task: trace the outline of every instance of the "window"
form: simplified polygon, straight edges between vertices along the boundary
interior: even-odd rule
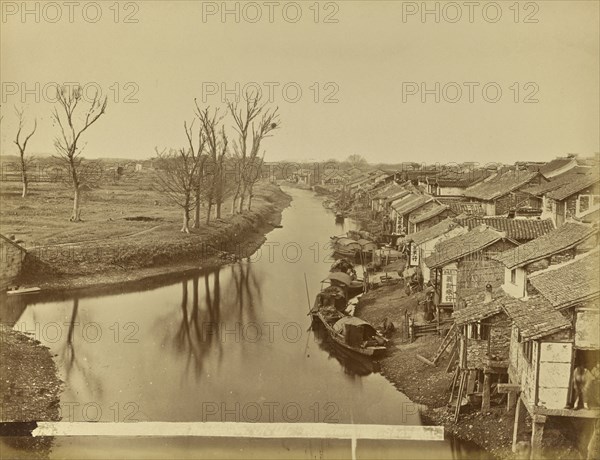
[[[478,323],[472,323],[467,326],[467,338],[478,340],[488,340],[490,335],[490,331],[491,329],[490,325]]]
[[[516,285],[517,283],[516,278],[516,269],[512,269],[510,275],[511,279],[511,283]]]
[[[584,213],[591,210],[598,209],[600,206],[600,195],[579,195],[577,199],[577,215]]]
[[[480,333],[480,339],[483,340],[489,340],[490,337],[491,325],[487,324],[481,324]]]

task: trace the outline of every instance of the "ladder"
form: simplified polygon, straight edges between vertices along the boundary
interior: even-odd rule
[[[430,365],[435,366],[443,354],[450,344],[454,342],[456,338],[458,329],[455,323],[453,323],[448,332],[444,338],[432,360],[421,359],[417,356],[421,361],[425,362]]]

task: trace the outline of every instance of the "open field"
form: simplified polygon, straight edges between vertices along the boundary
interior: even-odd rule
[[[264,234],[278,222],[278,214],[288,203],[288,197],[275,185],[264,182],[257,185],[251,211],[246,211],[242,214],[231,215],[231,200],[227,200],[222,206],[222,218],[205,224],[206,214],[203,208],[200,229],[190,229],[190,234],[181,233],[181,210],[152,188],[151,174],[139,174],[119,184],[107,183],[83,192],[82,222],[69,222],[72,203],[71,191],[61,183],[40,182],[31,184],[29,197],[20,197],[20,182],[4,181],[0,189],[1,208],[0,213],[0,233],[13,237],[29,251],[21,281],[28,285],[35,283],[49,288],[61,279],[69,284],[62,287],[78,287],[85,277],[110,274],[117,275],[115,281],[130,279],[132,270],[153,269],[169,265],[191,264],[197,268],[205,265],[207,259],[215,255],[215,249],[244,254],[254,249],[257,238],[261,243]]]

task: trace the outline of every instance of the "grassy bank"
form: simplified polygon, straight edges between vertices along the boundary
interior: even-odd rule
[[[1,196],[3,204],[0,214],[0,233],[13,236],[29,251],[18,284],[25,286],[39,286],[47,290],[68,289],[134,281],[180,271],[193,270],[215,266],[231,259],[222,259],[222,251],[230,252],[242,257],[251,254],[264,240],[264,235],[280,222],[282,210],[289,205],[290,199],[278,186],[263,182],[256,186],[251,211],[231,215],[231,201],[224,202],[221,219],[212,219],[207,226],[202,214],[200,229],[192,229],[190,234],[181,234],[181,212],[151,187],[147,180],[138,177],[122,184],[106,184],[84,192],[82,222],[73,223],[68,221],[72,204],[71,193],[59,183],[32,183],[30,196],[21,199],[19,182],[6,182],[2,184]]]
[[[448,405],[452,373],[447,371],[448,354],[444,355],[436,367],[430,366],[417,359],[417,354],[430,358],[434,356],[441,342],[441,338],[434,335],[420,337],[411,343],[403,333],[403,324],[405,312],[412,316],[418,324],[423,322],[423,314],[418,302],[424,298],[422,293],[407,297],[399,285],[381,287],[364,294],[356,311],[356,315],[376,325],[381,325],[385,316],[400,326],[395,332],[392,338],[394,343],[389,352],[381,361],[381,372],[397,389],[405,394],[413,401],[427,406],[422,416],[428,424],[443,425],[446,431],[463,440],[472,441],[490,453],[491,457],[507,459],[515,457],[512,451],[512,436],[514,416],[514,408],[507,413],[505,402],[496,397],[495,404],[488,413],[482,414],[476,405],[463,407],[458,422],[454,424],[454,408]],[[558,425],[549,420],[545,429],[544,440],[545,458],[562,459],[572,459],[579,458],[575,443],[567,437],[573,433],[565,433],[564,426],[560,430]],[[526,418],[524,432],[519,433],[519,440],[528,440],[530,435],[531,421]]]

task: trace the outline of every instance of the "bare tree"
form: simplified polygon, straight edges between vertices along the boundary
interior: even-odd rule
[[[197,100],[195,100],[196,110],[196,116],[200,120],[202,132],[205,139],[207,156],[203,177],[205,185],[205,192],[207,204],[207,210],[206,223],[209,223],[213,205],[215,205],[216,215],[217,219],[221,218],[221,207],[226,195],[225,178],[225,160],[228,149],[228,138],[225,131],[225,127],[221,123],[223,116],[219,115],[219,109],[211,110],[209,107],[202,109],[198,106]]]
[[[25,198],[28,193],[28,177],[27,172],[28,160],[26,157],[26,150],[28,142],[35,132],[37,128],[37,121],[35,118],[33,128],[29,134],[25,135],[24,139],[21,139],[21,134],[24,128],[25,121],[24,116],[24,109],[19,109],[15,107],[15,109],[19,122],[15,142],[19,150],[21,175],[22,179],[22,197]]]
[[[253,133],[252,144],[249,161],[250,168],[246,167],[243,172],[242,179],[248,192],[248,210],[251,210],[253,194],[253,187],[259,181],[262,176],[261,171],[264,160],[264,151],[261,157],[259,157],[262,142],[265,138],[270,137],[272,132],[280,127],[278,108],[266,110],[257,126],[253,126]]]
[[[197,163],[193,180],[193,185],[195,197],[194,202],[195,211],[194,228],[199,229],[200,227],[200,210],[202,199],[202,195],[205,188],[204,176],[205,164],[208,156],[204,154],[205,146],[205,139],[203,132],[202,125],[199,126],[197,136],[197,145],[193,144],[196,137],[193,130],[194,120],[188,128],[187,123],[184,122],[184,129],[187,137],[191,155],[195,162]]]
[[[228,101],[228,108],[234,120],[234,128],[238,134],[238,139],[233,143],[234,157],[233,155],[236,174],[235,188],[232,203],[232,214],[234,214],[236,209],[237,200],[240,199],[239,206],[239,212],[243,212],[243,207],[246,191],[245,183],[242,178],[246,167],[249,154],[249,139],[251,124],[255,118],[259,115],[263,107],[259,106],[260,96],[247,92],[244,97],[245,101],[245,107],[239,107],[239,101],[234,102]]]
[[[76,128],[75,110],[82,100],[83,96],[81,87],[57,86],[57,99],[58,107],[54,106],[53,118],[60,128],[60,135],[55,140],[54,145],[57,152],[57,157],[66,167],[74,195],[71,221],[80,221],[80,197],[82,181],[80,175],[80,170],[82,166],[81,150],[78,146],[81,135],[104,114],[107,106],[107,98],[101,99],[96,92],[84,117],[82,127]]]

